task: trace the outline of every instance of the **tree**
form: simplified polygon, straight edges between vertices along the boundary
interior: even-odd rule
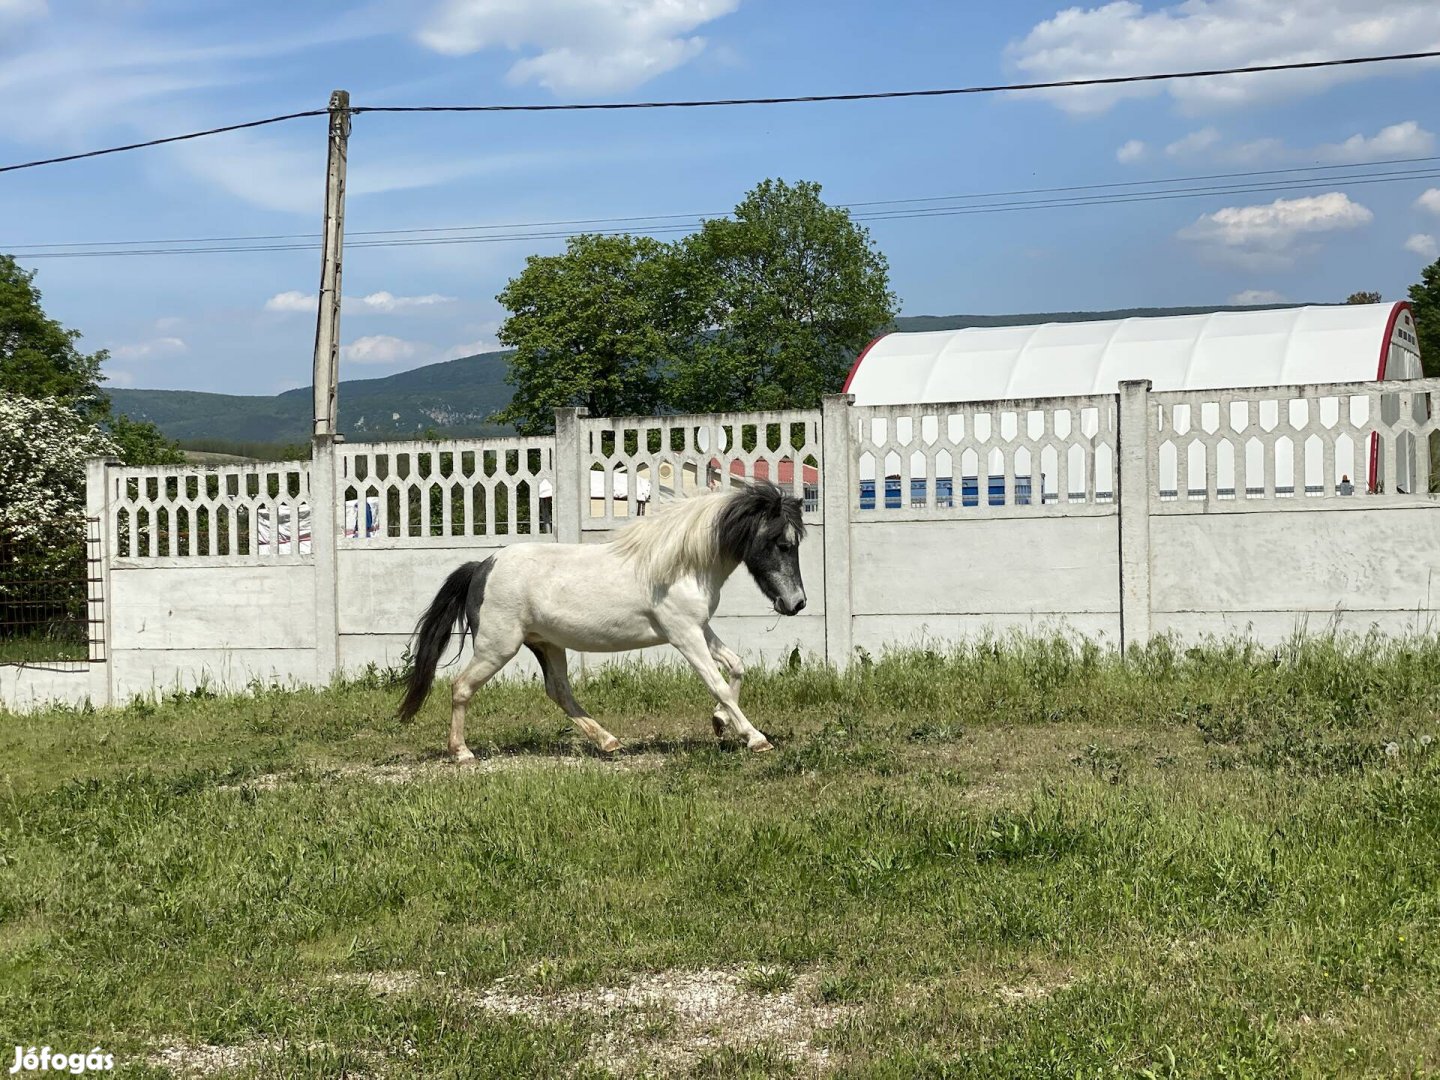
[[[87,355],[75,348],[81,333],[67,329],[45,315],[40,303],[41,293],[33,285],[34,273],[23,270],[10,255],[0,255],[0,391],[33,399],[48,398],[69,404],[82,417],[96,421],[105,415],[108,402],[100,391],[100,365],[107,355],[103,350]]]
[[[1350,295],[1345,302],[1348,305],[1361,305],[1381,303],[1383,299],[1381,292],[1369,291],[1358,291]]]
[[[33,285],[34,273],[22,269],[10,255],[0,255],[0,393],[36,400],[46,399],[71,409],[81,421],[107,428],[113,437],[106,452],[118,453],[127,464],[175,464],[185,460],[177,444],[164,436],[152,423],[112,414],[111,403],[101,388],[101,365],[108,355],[103,349],[88,355],[76,348],[81,334],[48,317],[41,306],[41,292]]]
[[[1408,292],[1418,337],[1424,373],[1429,377],[1440,373],[1440,258],[1422,270],[1420,281],[1409,288]]]
[[[498,334],[500,342],[515,349],[506,378],[516,391],[509,405],[494,416],[527,434],[551,432],[555,407],[584,406],[594,417],[652,413],[662,405],[661,374],[672,362],[677,345],[694,335],[673,288],[673,256],[668,246],[647,237],[582,235],[570,238],[563,256],[531,256],[524,269],[496,298],[511,312]]]
[[[839,392],[847,370],[864,345],[893,321],[897,300],[889,286],[887,261],[871,242],[868,231],[854,223],[846,210],[825,205],[817,183],[765,180],[750,192],[728,219],[713,219],[681,243],[676,290],[700,310],[705,331],[678,359],[671,399],[678,408],[694,411],[815,407],[824,393]]]

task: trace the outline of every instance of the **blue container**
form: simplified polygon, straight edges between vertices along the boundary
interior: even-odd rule
[[[884,491],[884,509],[902,509],[902,477],[893,476],[885,478]],[[936,506],[948,508],[954,507],[953,477],[936,477]],[[961,477],[961,506],[979,506],[979,481],[976,476]],[[1002,507],[1005,503],[1005,478],[1001,476],[989,476],[987,486],[987,505]],[[1030,476],[1016,476],[1015,481],[1015,504],[1029,506],[1032,496],[1032,485]],[[924,508],[927,484],[924,478],[910,479],[909,505],[913,508]],[[860,485],[860,510],[875,509],[876,499],[875,480],[861,480]]]

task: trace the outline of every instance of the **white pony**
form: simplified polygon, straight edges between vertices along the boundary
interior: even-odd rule
[[[797,548],[804,535],[800,500],[765,481],[720,494],[706,494],[680,500],[631,524],[607,544],[523,544],[505,548],[484,561],[467,563],[449,575],[417,626],[413,668],[398,715],[407,721],[418,712],[432,684],[437,666],[456,623],[474,636],[474,654],[453,681],[449,751],[458,763],[474,759],[464,740],[465,708],[472,695],[525,645],[537,657],[548,695],[602,752],[616,752],[621,744],[576,703],[568,679],[566,649],[605,653],[670,643],[685,657],[717,700],[711,723],[718,738],[731,726],[756,753],[773,748],[764,734],[751,725],[738,704],[744,666],[709,627],[726,580],[742,562],[779,614],[794,615],[806,606]]]

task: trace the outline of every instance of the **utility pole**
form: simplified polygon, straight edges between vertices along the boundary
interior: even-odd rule
[[[322,243],[322,265],[313,366],[314,418],[312,435],[317,438],[332,438],[336,435],[339,337],[347,141],[350,130],[350,97],[348,91],[338,90],[332,93],[329,106],[328,162],[324,227]]]

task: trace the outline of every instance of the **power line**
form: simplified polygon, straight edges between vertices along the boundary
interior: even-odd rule
[[[915,216],[953,207],[958,202],[1040,195],[1064,195],[1080,202],[1121,202],[1121,195],[1159,195],[1167,190],[1179,193],[1175,197],[1193,197],[1374,181],[1378,179],[1428,179],[1434,174],[1425,170],[1372,171],[1390,165],[1423,165],[1440,162],[1440,156],[1420,156],[1341,165],[1321,165],[1149,179],[852,202],[834,205],[856,211],[852,216],[862,221],[896,216],[896,212],[871,209],[882,207],[917,207]],[[57,256],[71,249],[86,249],[79,254],[104,254],[103,248],[177,248],[226,243],[257,244],[240,250],[300,250],[314,246],[316,232],[292,234],[267,234],[182,238],[0,245],[0,249],[28,257],[33,250],[39,258]],[[359,237],[415,237],[420,241],[468,238],[437,235],[545,229],[577,225],[630,225],[637,222],[692,222],[729,216],[725,213],[687,212],[540,221],[349,231],[353,246],[368,246]],[[1252,179],[1252,183],[1187,189],[1174,185]],[[1022,208],[1050,206],[1051,200],[1029,200],[1009,205]],[[1075,193],[1109,191],[1111,196],[1091,197]],[[277,241],[300,241],[304,243],[260,245]],[[1052,201],[1056,205],[1068,205],[1069,199]],[[551,234],[524,233],[541,239]],[[1150,191],[1125,191],[1138,188],[1154,189]],[[124,254],[146,254],[143,249]],[[673,230],[677,226],[653,226]]]
[[[647,109],[721,107],[920,98],[1092,87],[1362,65],[1411,60],[1440,58],[1440,50],[1427,51],[1151,74],[915,90],[729,99],[505,105],[394,106],[356,106],[349,109],[351,116],[366,113],[478,113],[604,111]],[[103,156],[303,118],[328,114],[329,109],[314,109],[178,135],[0,167],[2,173]]]
[[[1210,197],[1240,193],[1303,190],[1342,184],[1360,185],[1440,178],[1440,168],[1373,174],[1359,174],[1351,178],[1311,177],[1296,180],[1199,188],[1116,191],[1100,195],[1069,195],[1057,198],[1023,199],[994,203],[944,203],[900,209],[863,211],[852,215],[856,221],[877,222],[1004,213],[1044,209],[1077,208]],[[20,252],[24,259],[107,257],[186,254],[309,251],[319,247],[318,238],[306,242],[237,244],[205,247],[187,246]],[[568,238],[570,231],[531,231],[452,236],[410,236],[405,238],[356,240],[347,246],[352,249],[436,246],[535,241]],[[692,232],[699,219],[692,216],[689,222],[637,228],[591,229],[602,236],[629,232],[655,236]],[[665,220],[666,215],[648,220]],[[507,226],[486,226],[497,230]],[[621,221],[627,219],[591,219]]]
[[[1439,50],[1408,53],[1152,74],[975,86],[940,89],[708,100],[510,105],[397,106],[360,106],[352,108],[352,113],[520,112],[590,111],[790,104],[933,97],[1104,86],[1245,74],[1314,69],[1440,57]]]
[[[74,161],[205,137],[212,135],[270,125],[300,118],[327,115],[327,109],[314,109],[213,128],[179,135],[160,138],[129,144],[0,167],[0,174],[42,166]]]

